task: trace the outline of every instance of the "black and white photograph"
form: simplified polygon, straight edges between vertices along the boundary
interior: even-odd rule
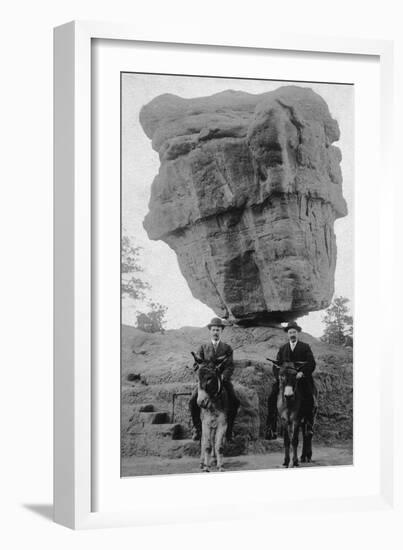
[[[354,86],[350,84],[286,81],[121,72],[121,477],[139,476],[353,465],[354,164]]]

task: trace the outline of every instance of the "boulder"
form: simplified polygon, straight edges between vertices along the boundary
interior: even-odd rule
[[[159,96],[141,109],[140,121],[155,150],[159,153],[161,165],[152,185],[148,213],[143,223],[150,239],[164,241],[176,252],[181,271],[195,297],[210,307],[219,316],[244,325],[273,324],[294,319],[311,311],[324,309],[329,305],[334,291],[334,276],[336,261],[336,244],[333,226],[336,219],[347,214],[346,204],[342,194],[341,151],[332,144],[340,138],[338,123],[332,117],[324,100],[309,88],[285,86],[274,91],[258,95],[229,90],[206,98],[185,99],[169,94]]]

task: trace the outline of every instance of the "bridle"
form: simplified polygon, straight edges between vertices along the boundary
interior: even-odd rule
[[[214,393],[214,394],[209,395],[210,399],[213,400],[217,399],[221,394],[223,389],[223,385],[222,376],[217,366],[216,366],[209,370],[213,370],[217,380],[217,389]]]
[[[217,367],[215,367],[216,376],[217,376],[218,385],[217,390],[212,398],[215,399],[220,396],[221,392],[222,394],[223,385],[222,376]]]
[[[217,399],[221,395],[223,388],[223,382],[222,375],[220,371],[221,366],[224,364],[228,357],[223,357],[221,361],[216,365],[208,366],[208,363],[203,361],[199,358],[198,358],[194,352],[191,353],[195,360],[194,369],[195,372],[204,366],[207,369],[213,371],[216,377],[217,381],[217,390],[211,395],[208,397],[213,400]]]
[[[283,392],[283,396],[286,400],[288,399],[295,398],[295,396],[297,391],[299,380],[300,379],[296,378],[295,383],[293,389],[293,393],[290,395],[284,395],[284,390]],[[287,366],[283,368],[286,370],[291,370],[298,374],[299,371],[300,370],[292,366]],[[280,372],[280,377],[281,375],[281,370]],[[287,385],[284,386],[284,387],[285,388]]]

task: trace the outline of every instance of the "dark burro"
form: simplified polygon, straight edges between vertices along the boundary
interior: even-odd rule
[[[272,324],[295,319],[309,312],[326,308],[333,297],[336,260],[334,221],[348,213],[342,191],[341,152],[334,144],[340,137],[338,124],[332,117],[324,100],[309,88],[297,86],[283,86],[274,91],[258,95],[230,90],[207,97],[185,99],[169,94],[160,95],[141,109],[140,122],[153,147],[159,154],[161,165],[152,185],[149,211],[143,224],[151,239],[164,241],[176,252],[180,268],[194,296],[206,304],[220,317],[245,325]]]

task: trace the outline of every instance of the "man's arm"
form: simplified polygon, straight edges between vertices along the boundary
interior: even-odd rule
[[[278,381],[279,373],[282,362],[282,347],[280,347],[277,354],[276,359],[277,365],[273,364],[272,368],[272,372],[277,381]]]
[[[197,356],[204,361],[205,360],[204,351],[203,345],[200,345],[197,351]]]
[[[305,356],[304,362],[306,362],[306,364],[302,365],[299,370],[306,376],[312,375],[313,371],[315,370],[316,364],[312,351],[309,345],[305,343],[306,347]]]
[[[234,371],[233,356],[233,351],[231,347],[232,346],[227,345],[225,353],[226,357],[225,363],[225,367],[222,374],[224,380],[230,380],[231,377]]]

